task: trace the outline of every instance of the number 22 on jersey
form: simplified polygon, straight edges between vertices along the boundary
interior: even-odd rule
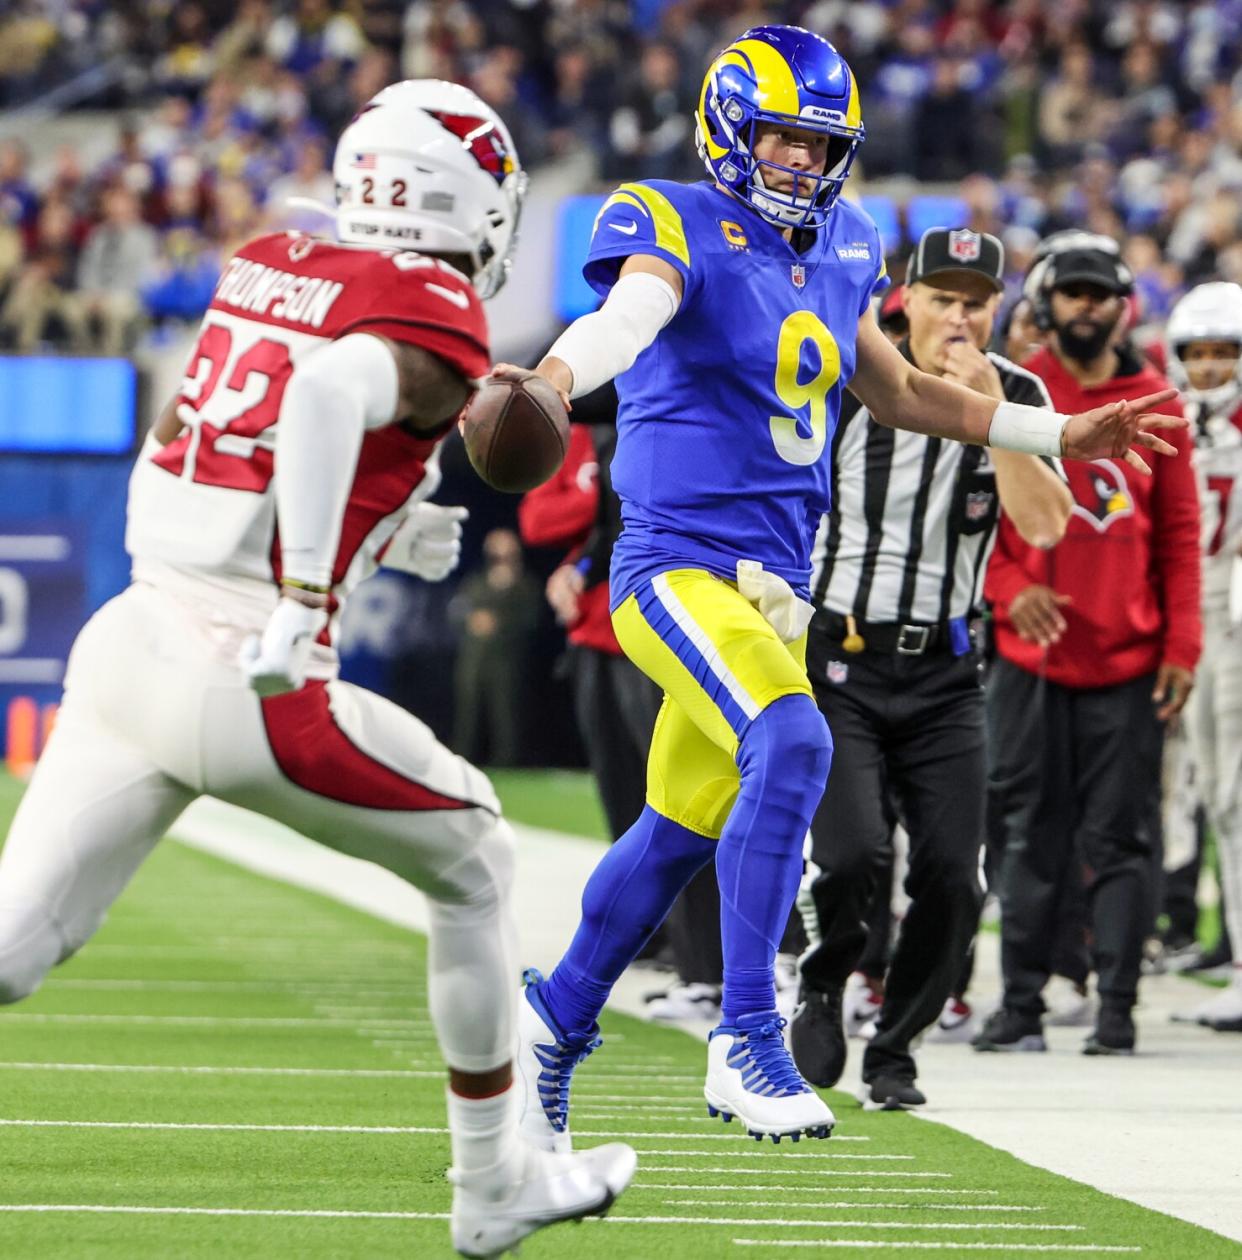
[[[778,455],[788,463],[804,467],[814,463],[822,456],[827,436],[827,397],[840,376],[840,352],[832,333],[814,313],[800,309],[789,315],[782,324],[778,335],[775,389],[780,400],[796,412],[809,405],[810,437],[803,437],[798,432],[798,419],[793,416],[772,416],[769,421],[772,438]],[[815,346],[820,366],[808,380],[800,381],[799,374],[803,351],[808,342]]]
[[[197,484],[264,494],[273,476],[273,450],[258,439],[276,423],[292,366],[289,345],[269,336],[256,338],[254,326],[239,325],[235,333],[226,323],[211,321],[204,326],[190,361],[177,404],[177,414],[187,429],[151,458],[153,463],[177,477],[186,477]]]

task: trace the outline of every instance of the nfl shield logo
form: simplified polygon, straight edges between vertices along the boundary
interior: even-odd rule
[[[951,257],[962,262],[972,262],[978,259],[981,253],[981,239],[979,234],[968,229],[962,229],[949,232],[948,251]]]
[[[803,288],[806,280],[806,267],[802,264],[791,264],[791,276],[794,286],[799,289]]]
[[[838,661],[829,661],[827,668],[827,677],[828,681],[834,684],[839,685],[845,682],[848,677],[849,667],[847,663]]]
[[[991,492],[986,491],[968,492],[965,509],[967,521],[977,522],[986,518],[992,504],[993,496]]]

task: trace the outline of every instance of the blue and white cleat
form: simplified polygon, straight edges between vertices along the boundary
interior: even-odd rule
[[[720,1116],[727,1122],[736,1116],[749,1134],[759,1140],[770,1136],[775,1143],[785,1136],[797,1141],[803,1134],[816,1138],[829,1138],[835,1125],[835,1115],[799,1074],[781,1035],[787,1021],[774,1011],[741,1017],[734,1026],[722,1025],[709,1034],[709,1060],[704,1092],[710,1116]]]
[[[521,1089],[520,1130],[525,1139],[537,1149],[559,1154],[572,1152],[572,1142],[568,1120],[570,1090],[574,1068],[602,1044],[597,1023],[585,1034],[568,1034],[561,1028],[547,1007],[540,992],[544,977],[535,968],[524,972],[525,989],[519,1008],[518,1027],[517,1076]]]

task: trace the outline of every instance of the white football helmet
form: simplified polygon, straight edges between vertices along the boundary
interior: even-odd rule
[[[1177,303],[1170,315],[1165,331],[1168,373],[1174,384],[1189,398],[1214,413],[1229,412],[1242,400],[1242,285],[1225,282],[1212,282],[1197,285]],[[1197,341],[1230,342],[1238,347],[1238,355],[1232,377],[1222,385],[1208,390],[1192,389],[1182,356],[1188,345]]]
[[[472,282],[482,299],[499,291],[508,274],[520,210],[527,184],[508,130],[497,114],[467,87],[438,79],[406,80],[386,87],[360,111],[339,138],[334,159],[337,234],[341,241],[377,246],[393,246],[434,254],[463,254],[470,259]]]

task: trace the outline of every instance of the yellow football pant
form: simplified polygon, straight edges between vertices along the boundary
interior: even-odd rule
[[[665,696],[654,730],[648,761],[647,802],[656,812],[705,837],[718,840],[738,792],[740,777],[735,758],[740,738],[751,721],[770,704],[785,695],[812,694],[805,667],[806,636],[786,645],[754,606],[739,594],[734,584],[703,570],[687,568],[665,571],[645,583],[616,609],[611,620],[625,654],[664,690]]]

